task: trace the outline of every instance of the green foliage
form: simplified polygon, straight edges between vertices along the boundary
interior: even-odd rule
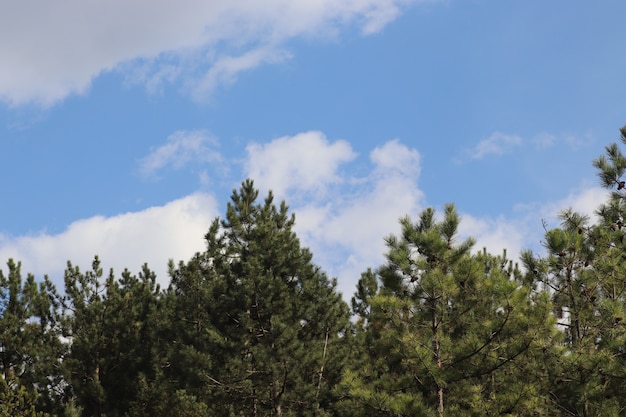
[[[624,179],[624,174],[626,170],[626,159],[615,142],[605,147],[605,155],[602,155],[593,161],[593,165],[598,169],[598,175],[602,185],[608,189],[612,189],[617,188],[616,192],[623,190],[625,186]],[[626,144],[626,125],[620,129],[621,138],[621,143]],[[619,199],[620,194],[618,193],[613,195]]]
[[[370,306],[372,297],[375,296],[378,290],[378,283],[376,274],[369,268],[367,272],[363,273],[357,284],[357,289],[355,294],[352,298],[351,303],[353,313],[360,317],[361,319],[365,318],[371,314]]]
[[[83,409],[75,404],[75,403],[74,399],[70,399],[65,405],[63,417],[80,417],[82,413]]]
[[[547,231],[544,244],[548,254],[543,258],[536,258],[529,252],[523,254],[522,258],[526,267],[550,293],[562,338],[548,350],[551,356],[546,362],[550,364],[547,376],[550,380],[552,402],[563,414],[587,416],[622,415],[626,410],[623,393],[626,388],[626,370],[624,363],[626,344],[626,327],[623,321],[626,316],[626,283],[623,278],[626,274],[626,249],[623,226],[626,215],[624,180],[626,161],[617,144],[606,146],[606,154],[593,161],[602,184],[611,191],[609,199],[598,208],[599,222],[591,223],[588,218],[570,210],[563,211],[560,216],[562,226]],[[621,129],[622,142],[626,143],[626,127]]]
[[[84,273],[69,263],[65,274],[66,294],[62,299],[65,316],[66,337],[71,340],[70,349],[63,363],[70,392],[82,410],[82,415],[95,416],[123,416],[137,396],[139,375],[153,375],[153,350],[157,327],[160,288],[155,284],[156,275],[145,266],[137,278],[125,270],[117,281],[112,270],[104,281],[99,259],[95,257],[91,270]]]
[[[9,371],[3,378],[0,378],[0,417],[44,417],[47,415],[36,411],[37,397],[37,392],[33,389],[28,389],[20,383],[19,379],[15,375],[13,371]]]
[[[547,231],[545,244],[548,254],[544,259],[533,259],[531,253],[524,254],[523,259],[528,269],[532,271],[549,291],[561,333],[558,342],[548,349],[550,357],[545,361],[550,364],[548,375],[552,389],[550,398],[556,407],[566,413],[584,416],[611,415],[617,403],[611,398],[608,389],[612,379],[606,371],[614,366],[615,362],[622,360],[604,348],[608,344],[613,344],[616,337],[623,339],[623,332],[615,319],[623,308],[623,298],[616,293],[623,291],[624,284],[615,279],[616,270],[611,271],[607,264],[611,257],[601,230],[597,225],[590,225],[585,217],[568,210],[561,214],[562,224],[560,228]],[[623,374],[615,376],[621,380]]]
[[[216,415],[228,410],[234,415],[313,415],[331,409],[334,401],[332,388],[339,380],[343,367],[349,327],[348,308],[335,289],[337,283],[328,279],[312,262],[312,254],[302,247],[292,229],[295,220],[284,203],[276,207],[271,192],[262,204],[256,203],[258,192],[249,180],[242,184],[241,190],[233,192],[224,221],[216,219],[206,236],[207,251],[172,269],[172,292],[175,297],[174,311],[179,343],[171,353],[172,368],[167,370],[168,377],[181,382],[181,388],[210,406]]]
[[[458,242],[457,231],[460,220],[453,205],[446,205],[443,220],[438,222],[432,209],[425,210],[414,225],[408,217],[401,220],[401,237],[391,236],[387,239],[387,263],[377,271],[382,285],[374,297],[371,273],[363,274],[354,310],[366,324],[364,343],[369,360],[367,365],[346,372],[342,385],[352,407],[359,408],[362,415],[404,416],[457,415],[528,414],[541,412],[542,403],[537,400],[537,387],[530,381],[521,379],[526,358],[539,350],[549,332],[543,324],[550,321],[546,299],[532,294],[531,289],[523,284],[521,272],[504,257],[495,257],[484,252],[476,255],[469,254],[473,243],[471,239]]]
[[[49,412],[58,411],[55,407],[63,393],[61,366],[60,360],[65,349],[60,340],[61,333],[56,312],[56,290],[46,276],[38,285],[33,275],[28,275],[25,281],[22,279],[20,263],[8,260],[8,275],[4,275],[0,269],[0,375],[16,394],[20,398],[26,398],[24,393],[33,394],[39,409]]]

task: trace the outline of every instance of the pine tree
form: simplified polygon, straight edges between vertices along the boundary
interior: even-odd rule
[[[490,415],[542,413],[544,406],[535,385],[519,381],[525,358],[540,350],[546,336],[543,325],[548,318],[545,298],[535,294],[522,281],[522,274],[504,257],[495,257],[484,252],[476,255],[470,253],[473,243],[472,238],[458,243],[457,229],[460,219],[454,207],[447,204],[442,220],[437,223],[434,210],[428,209],[421,213],[418,223],[413,223],[408,217],[401,219],[402,231],[401,237],[391,236],[387,239],[387,263],[377,271],[381,286],[375,295],[371,274],[363,274],[354,304],[356,314],[365,314],[365,352],[369,358],[368,365],[347,371],[342,385],[351,405],[363,415],[398,416]]]
[[[626,219],[626,209],[623,177],[626,170],[626,160],[616,143],[606,147],[606,154],[594,160],[602,185],[611,191],[609,199],[598,208],[599,222],[591,223],[589,218],[569,209],[560,214],[561,226],[547,231],[544,244],[548,253],[542,258],[535,257],[530,253],[524,253],[523,258],[527,269],[535,274],[550,292],[563,336],[562,343],[553,347],[553,357],[550,375],[552,400],[565,415],[590,416],[622,415],[626,410],[626,402],[623,398],[623,393],[626,388],[626,368],[624,364],[626,341],[626,326],[623,322],[626,315],[626,282],[623,277],[626,273],[626,247],[623,226]],[[621,129],[621,141],[626,144],[626,127]]]
[[[601,364],[609,359],[597,344],[605,322],[599,305],[604,303],[602,289],[605,276],[599,275],[593,266],[597,252],[589,233],[595,235],[593,228],[589,229],[588,218],[568,210],[561,213],[562,227],[546,231],[544,244],[548,253],[544,259],[532,259],[529,254],[524,254],[523,259],[528,269],[535,271],[551,295],[555,314],[558,319],[558,326],[562,332],[562,340],[550,349],[554,358],[548,374],[552,384],[551,392],[554,403],[564,412],[572,415],[589,416],[607,415],[607,409],[603,406],[602,377],[599,371]]]
[[[63,362],[72,397],[81,409],[84,416],[124,416],[137,398],[141,379],[154,374],[154,352],[156,323],[159,313],[159,290],[154,273],[145,265],[137,278],[125,270],[117,281],[112,270],[104,281],[99,259],[95,257],[91,270],[83,273],[69,262],[65,275],[66,294],[62,299],[65,315],[66,335],[71,342],[69,352]]]
[[[175,312],[178,345],[171,355],[172,368],[167,370],[169,379],[176,378],[188,394],[206,403],[213,415],[278,416],[323,415],[333,409],[334,400],[332,388],[340,378],[345,358],[343,347],[349,334],[349,309],[336,291],[336,282],[329,279],[312,261],[311,252],[303,248],[292,229],[295,221],[284,202],[277,208],[270,193],[263,203],[257,203],[258,193],[251,180],[246,180],[239,190],[234,190],[224,220],[216,219],[206,235],[207,251],[172,269],[172,290],[176,297]]]
[[[12,391],[16,397],[32,403],[38,411],[53,412],[59,411],[63,396],[63,383],[60,360],[65,349],[60,339],[61,333],[56,303],[57,295],[55,287],[46,276],[42,282],[37,283],[33,275],[29,274],[24,282],[22,278],[21,264],[8,260],[8,275],[4,275],[0,269],[0,376],[5,382],[5,395],[10,396]]]

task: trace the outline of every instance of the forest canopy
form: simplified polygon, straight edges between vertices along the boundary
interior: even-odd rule
[[[401,233],[386,237],[385,263],[377,266],[366,265],[349,304],[340,296],[336,280],[326,275],[293,230],[295,217],[285,202],[276,202],[271,192],[262,199],[250,178],[233,191],[223,218],[216,218],[205,233],[205,250],[184,261],[170,263],[168,288],[161,288],[148,264],[139,273],[104,271],[97,255],[85,272],[68,261],[62,290],[47,279],[23,273],[19,260],[8,260],[6,274],[0,270],[0,416],[178,416],[182,417],[241,416],[614,416],[626,414],[626,179],[626,159],[619,144],[613,143],[593,163],[602,186],[610,192],[593,219],[563,207],[559,227],[544,230],[544,253],[522,252],[519,261],[475,247],[473,238],[461,239],[457,231],[462,220],[453,204],[447,204],[439,214],[432,208],[400,218]],[[621,144],[626,146],[626,129],[621,128]]]

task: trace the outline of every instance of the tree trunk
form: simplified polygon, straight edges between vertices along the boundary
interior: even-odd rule
[[[442,364],[440,348],[440,344],[438,338],[438,327],[439,325],[437,313],[437,301],[433,297],[432,304],[432,346],[434,358],[438,369],[442,369]],[[435,380],[436,386],[437,408],[439,417],[444,417],[444,397],[443,388],[440,384],[436,379]]]

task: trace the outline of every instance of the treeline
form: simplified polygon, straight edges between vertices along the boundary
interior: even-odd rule
[[[68,263],[62,293],[49,281],[22,275],[20,264],[9,260],[7,275],[0,273],[0,416],[171,416],[176,417],[255,416],[626,416],[626,215],[625,157],[614,143],[593,163],[610,195],[597,209],[597,223],[569,209],[561,213],[561,227],[545,231],[545,255],[523,252],[520,267],[503,256],[473,250],[473,239],[460,240],[457,234],[460,219],[453,205],[447,205],[440,216],[428,208],[415,219],[402,218],[400,235],[387,237],[386,264],[362,274],[350,307],[336,290],[336,282],[318,268],[293,231],[294,219],[284,202],[276,206],[271,193],[262,202],[250,179],[232,194],[224,219],[216,219],[206,234],[206,249],[186,262],[170,263],[170,284],[164,290],[157,285],[155,275],[146,264],[140,274],[105,275],[97,256],[88,272]],[[621,140],[626,145],[626,127],[621,129]]]

